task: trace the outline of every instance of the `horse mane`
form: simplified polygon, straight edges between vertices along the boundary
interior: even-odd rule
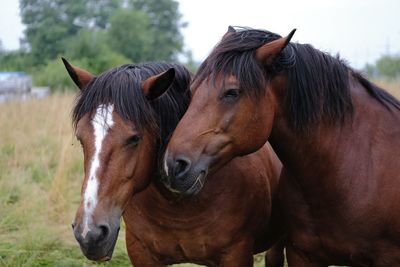
[[[113,104],[116,112],[124,119],[133,122],[139,131],[148,130],[158,139],[158,158],[159,164],[170,136],[181,118],[187,109],[191,97],[189,87],[191,79],[191,73],[184,67],[177,64],[171,64],[163,62],[151,62],[142,64],[127,64],[109,70],[92,79],[86,88],[79,93],[75,102],[72,114],[72,121],[75,128],[79,120],[86,114],[93,115],[100,104]],[[150,101],[143,95],[141,87],[141,82],[149,77],[162,73],[170,68],[175,68],[175,80],[167,92],[157,99]]]
[[[346,116],[353,114],[353,106],[350,92],[349,75],[353,75],[366,89],[370,95],[386,106],[393,105],[400,109],[400,102],[385,91],[370,82],[357,72],[349,67],[345,62],[338,57],[333,57],[326,53],[320,51],[307,44],[289,43],[269,66],[264,66],[257,62],[254,51],[262,45],[282,37],[269,31],[244,28],[237,31],[231,31],[226,34],[200,67],[193,82],[194,89],[204,80],[209,78],[214,81],[218,75],[234,75],[238,79],[240,86],[244,93],[256,99],[265,92],[264,88],[277,74],[285,74],[287,78],[287,87],[285,91],[285,108],[291,126],[299,130],[306,130],[313,124],[323,119],[328,122],[343,122]]]

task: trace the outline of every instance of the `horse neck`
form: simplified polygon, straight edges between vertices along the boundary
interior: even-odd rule
[[[174,225],[174,228],[179,229],[185,229],[189,226],[193,228],[200,227],[209,219],[209,210],[214,207],[213,202],[215,202],[218,197],[210,198],[208,202],[204,198],[204,189],[199,196],[185,197],[181,195],[175,194],[168,190],[161,181],[161,177],[159,173],[153,175],[152,181],[146,189],[132,198],[130,208],[137,211],[136,213],[145,218],[145,221],[157,224],[161,222],[168,227],[168,225]]]
[[[350,168],[344,168],[345,164],[360,165],[357,163],[370,160],[371,146],[375,145],[374,140],[379,140],[381,132],[376,129],[387,129],[400,124],[400,117],[398,111],[395,115],[370,95],[357,81],[350,78],[351,94],[354,110],[353,115],[349,114],[343,122],[329,123],[323,120],[310,127],[306,133],[301,133],[291,127],[283,111],[279,110],[275,119],[269,141],[282,162],[286,170],[305,188],[319,190],[324,182],[332,189],[340,184],[349,183],[349,179],[359,179],[360,175],[356,176],[346,173]],[[283,98],[278,96],[278,106],[283,107]],[[358,170],[362,172],[367,172],[367,168]],[[341,183],[340,179],[346,180]]]
[[[243,171],[239,171],[240,168],[244,168],[243,159],[238,159],[230,162],[218,172],[211,174],[207,177],[207,181],[203,189],[197,195],[187,197],[173,193],[167,189],[161,181],[161,177],[159,173],[153,175],[152,181],[146,190],[133,199],[133,203],[148,219],[161,220],[167,222],[173,220],[181,221],[185,226],[189,220],[194,225],[201,224],[208,220],[210,216],[210,211],[213,215],[216,211],[219,215],[221,210],[232,208],[237,204],[237,200],[246,192],[251,192],[250,188],[256,184],[265,185],[261,177],[252,177],[254,183],[250,184],[247,177],[242,177]],[[250,162],[250,159],[245,159],[244,162]]]
[[[285,169],[292,174],[297,174],[293,177],[300,181],[304,178],[304,182],[309,186],[316,185],[319,183],[318,178],[323,177],[328,170],[326,169],[331,162],[334,161],[334,147],[337,146],[340,141],[340,130],[338,130],[336,135],[329,131],[324,127],[315,127],[310,131],[315,131],[314,133],[301,135],[290,129],[287,125],[285,121],[280,122],[275,122],[276,126],[273,127],[269,141],[274,150],[282,162]],[[315,177],[315,181],[311,178]]]

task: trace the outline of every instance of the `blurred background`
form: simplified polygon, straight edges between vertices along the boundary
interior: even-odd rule
[[[59,57],[64,56],[72,63],[96,74],[121,64],[160,60],[184,63],[193,72],[226,31],[229,25],[266,29],[284,35],[297,28],[293,41],[312,44],[317,48],[335,55],[339,54],[354,68],[361,71],[375,82],[396,96],[400,97],[400,26],[399,19],[400,1],[345,0],[263,1],[248,0],[244,1],[138,0],[1,0],[0,5],[0,266],[91,266],[96,264],[85,259],[73,237],[70,225],[79,202],[83,171],[81,149],[75,139],[70,121],[70,114],[76,90]],[[130,266],[125,249],[123,229],[112,261],[103,265],[118,266]],[[258,256],[256,264],[262,266],[262,257]]]
[[[234,1],[146,0],[73,0],[69,1],[55,0],[2,0],[0,12],[0,71],[22,71],[31,75],[35,86],[49,86],[51,90],[67,89],[72,85],[62,68],[59,58],[63,55],[73,63],[88,69],[95,74],[122,63],[158,60],[177,61],[185,64],[194,71],[200,62],[205,58],[227,29],[228,25],[243,26],[266,29],[284,35],[288,34],[294,27],[298,29],[292,41],[312,44],[317,48],[335,55],[339,54],[353,67],[364,72],[374,78],[395,78],[399,75],[400,25],[398,21],[399,0],[362,0],[348,1],[344,0],[264,1],[247,0],[243,1]]]

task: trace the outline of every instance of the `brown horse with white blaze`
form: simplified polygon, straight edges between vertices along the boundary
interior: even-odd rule
[[[64,60],[65,65],[72,79],[81,90],[74,107],[73,118],[77,137],[83,146],[85,176],[82,187],[82,197],[73,225],[74,234],[85,256],[93,260],[110,260],[117,237],[121,215],[125,221],[127,250],[132,263],[136,266],[162,266],[173,263],[190,262],[212,266],[252,266],[253,254],[268,249],[282,238],[282,226],[278,210],[272,210],[275,201],[281,164],[268,144],[258,151],[240,160],[235,160],[206,179],[196,177],[171,183],[163,178],[160,168],[167,140],[187,108],[191,97],[189,89],[191,74],[183,67],[175,64],[159,63],[148,63],[137,65],[124,65],[110,70],[96,77],[84,70],[73,66]],[[268,255],[268,266],[283,266],[283,248],[278,244]]]
[[[288,230],[287,255],[290,266],[324,266],[333,265],[370,266],[400,266],[400,103],[388,93],[370,82],[340,60],[305,44],[289,43],[294,31],[284,38],[268,31],[243,28],[237,29],[230,27],[228,32],[202,64],[193,81],[192,88],[193,95],[189,108],[175,130],[168,144],[165,161],[172,180],[197,175],[201,172],[216,171],[236,156],[256,151],[268,140],[284,165],[281,178],[280,199]],[[176,168],[183,163],[176,163],[185,160],[185,168]]]

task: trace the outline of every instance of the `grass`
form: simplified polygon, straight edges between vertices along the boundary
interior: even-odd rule
[[[69,116],[74,96],[65,94],[56,94],[47,99],[8,103],[0,105],[0,266],[95,266],[96,264],[85,259],[73,237],[70,225],[79,202],[82,177],[82,158],[80,148],[73,135]],[[121,237],[115,250],[115,257],[112,262],[105,264],[109,266],[129,266],[130,262],[126,254],[124,241]]]
[[[81,150],[73,135],[70,120],[70,112],[73,101],[73,94],[56,94],[44,100],[32,100],[0,104],[0,267],[31,266],[96,266],[100,265],[113,266],[131,266],[125,247],[123,226],[119,237],[112,261],[100,264],[89,261],[82,254],[73,236],[70,225],[79,202],[83,171]],[[387,89],[400,99],[400,81],[394,82],[380,80],[375,82]],[[262,266],[262,257],[258,256],[256,266]],[[180,266],[195,266],[190,264],[184,264]]]

